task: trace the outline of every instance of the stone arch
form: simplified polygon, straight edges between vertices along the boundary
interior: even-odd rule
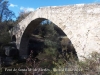
[[[22,58],[26,58],[27,56],[27,52],[28,54],[27,50],[28,46],[27,48],[28,44],[29,38],[34,29],[44,20],[46,19],[43,18],[38,18],[30,22],[26,28],[25,29],[25,30],[22,35],[19,48],[20,54]]]
[[[21,50],[22,48],[20,47],[23,47],[25,49],[24,46],[20,46],[22,40],[21,39],[23,36],[25,30],[31,30],[26,28],[28,27],[30,26],[28,25],[33,23],[33,27],[37,26],[36,25],[36,23],[43,21],[41,20],[47,19],[51,21],[57,25],[57,26],[63,30],[65,34],[67,34],[68,37],[72,42],[76,50],[79,60],[82,60],[82,56],[87,57],[88,57],[87,54],[88,56],[91,52],[95,51],[100,53],[100,30],[99,26],[100,22],[99,19],[100,21],[100,12],[96,9],[99,9],[100,7],[100,5],[96,4],[81,4],[83,5],[78,4],[80,5],[76,5],[60,6],[53,6],[45,7],[41,7],[37,9],[33,12],[29,14],[26,18],[19,23],[18,24],[18,25],[13,28],[13,30],[12,34],[15,35],[16,35],[16,42],[17,48],[18,48],[20,52],[23,52],[23,53],[19,53],[21,54],[25,54],[24,53],[25,50]],[[29,37],[27,36],[26,36],[25,40]],[[35,23],[34,25],[34,20],[35,21],[38,21],[36,22]],[[94,11],[97,10],[97,12]]]
[[[45,20],[48,20],[44,18],[37,18],[37,19],[31,21],[31,22],[28,24],[27,28],[25,30],[21,38],[20,47],[19,50],[20,50],[20,54],[22,58],[26,58],[28,54],[28,51],[27,50],[28,50],[28,42],[29,42],[29,38],[30,38],[31,34],[37,27],[43,21]],[[63,30],[56,25],[54,27],[58,34],[59,33],[60,36],[62,37],[59,37],[63,39],[63,36],[68,36],[63,32]],[[77,57],[77,52],[76,51],[74,51],[74,53],[76,52],[76,57]],[[72,42],[68,39],[71,44],[70,45],[72,45]],[[75,49],[72,49],[75,50]],[[73,47],[74,48],[74,47]]]

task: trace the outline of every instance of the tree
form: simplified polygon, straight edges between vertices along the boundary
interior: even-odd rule
[[[61,46],[60,45],[60,41],[58,37],[59,37],[59,35],[55,29],[54,27],[55,25],[51,22],[47,20],[46,20],[40,24],[34,32],[33,34],[41,36],[44,40],[44,43],[43,52],[41,52],[35,57],[37,58],[42,61],[44,61],[40,63],[39,67],[45,68],[44,67],[51,69],[49,70],[52,70],[55,66],[56,68],[55,62],[56,64],[59,59],[58,56],[59,58],[60,52],[59,50]],[[52,73],[51,74],[52,71],[48,72],[46,72],[45,75],[51,75]]]
[[[5,0],[0,0],[0,23],[4,21],[8,21],[15,17],[14,13],[10,10],[9,11],[8,5],[9,7],[9,2]]]
[[[45,71],[45,75],[55,75],[55,74],[52,70],[52,69],[62,67],[62,68],[66,67],[66,63],[68,63],[68,66],[71,61],[69,60],[75,60],[72,58],[74,57],[72,56],[77,57],[75,50],[71,42],[67,37],[67,36],[65,37],[60,35],[59,32],[57,32],[55,24],[54,24],[51,22],[47,20],[44,21],[38,25],[38,27],[33,31],[33,35],[36,36],[34,40],[35,40],[39,38],[40,36],[42,41],[43,39],[43,44],[44,44],[42,48],[44,49],[41,51],[40,51],[41,49],[38,50],[41,52],[38,52],[38,54],[33,58],[37,58],[41,61],[42,61],[39,65],[38,67],[46,68],[45,67],[50,69],[52,71],[46,72]],[[37,51],[37,49],[36,48],[34,48],[30,50],[33,50],[34,54],[32,55],[36,54],[35,50]],[[38,42],[37,46],[38,48],[40,47],[39,45],[39,41],[41,40],[37,41]],[[31,44],[32,47],[35,45]],[[33,44],[34,42],[33,40],[33,42],[31,41]]]
[[[9,30],[14,26],[14,22],[16,21],[13,20],[15,17],[14,11],[13,13],[11,10],[9,10],[8,6],[9,8],[9,2],[6,0],[0,0],[0,43],[6,44],[6,43],[10,42],[11,36],[10,38]]]
[[[19,13],[19,17],[18,15],[16,22],[17,20],[17,24],[18,23],[27,17],[31,12],[32,11],[22,11]]]

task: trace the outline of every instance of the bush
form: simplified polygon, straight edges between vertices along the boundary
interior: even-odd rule
[[[78,75],[100,75],[100,53],[94,52],[92,52],[92,53],[88,55],[91,57],[87,58],[83,57],[84,59],[84,61],[76,61],[72,59],[70,61],[66,61],[64,65],[62,62],[62,65],[58,65],[58,63],[56,64],[58,67],[59,69],[59,67],[63,69],[64,67],[66,69],[67,67],[67,71],[60,71],[60,74],[59,71],[55,72],[56,74],[54,75],[62,75],[71,74],[75,75],[73,74]],[[60,61],[62,61],[61,59]]]

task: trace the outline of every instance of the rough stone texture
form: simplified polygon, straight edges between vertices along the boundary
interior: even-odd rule
[[[75,5],[59,6],[46,7],[40,8],[39,8],[33,12],[27,17],[23,20],[15,27],[13,29],[12,36],[13,34],[14,36],[15,34],[17,42],[16,40],[17,47],[20,51],[20,55],[22,56],[27,55],[27,44],[29,37],[28,37],[32,31],[33,30],[34,30],[39,23],[44,20],[47,19],[51,21],[64,31],[64,32],[68,37],[71,41],[75,48],[79,59],[81,59],[81,56],[86,56],[93,51],[95,51],[100,52],[100,4],[77,4]]]

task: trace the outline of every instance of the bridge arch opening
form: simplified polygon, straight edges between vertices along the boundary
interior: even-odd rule
[[[14,34],[12,37],[12,41],[15,42],[16,42],[16,36]]]
[[[31,51],[35,52],[33,54],[34,59],[40,52],[43,52],[43,49],[47,47],[45,44],[45,42],[48,38],[52,40],[49,41],[53,40],[52,41],[57,43],[57,42],[59,43],[59,47],[57,48],[60,53],[65,56],[66,54],[70,55],[72,53],[75,57],[76,58],[78,59],[77,54],[77,52],[76,52],[74,47],[70,40],[67,36],[63,31],[63,30],[60,29],[57,25],[50,21],[46,19],[42,18],[38,18],[34,20],[30,22],[30,23],[25,30],[22,36],[20,44],[20,55],[23,57],[21,58],[26,57],[30,54]],[[54,25],[46,28],[45,24],[52,24]],[[49,34],[51,33],[55,33],[56,31],[56,34]],[[55,35],[54,37],[50,37],[53,35]],[[54,30],[54,32],[51,31]],[[48,30],[50,31],[45,31]],[[66,56],[65,58],[67,59]],[[47,42],[49,42],[48,40]],[[51,28],[52,27],[54,28]],[[51,39],[52,38],[54,39]]]

